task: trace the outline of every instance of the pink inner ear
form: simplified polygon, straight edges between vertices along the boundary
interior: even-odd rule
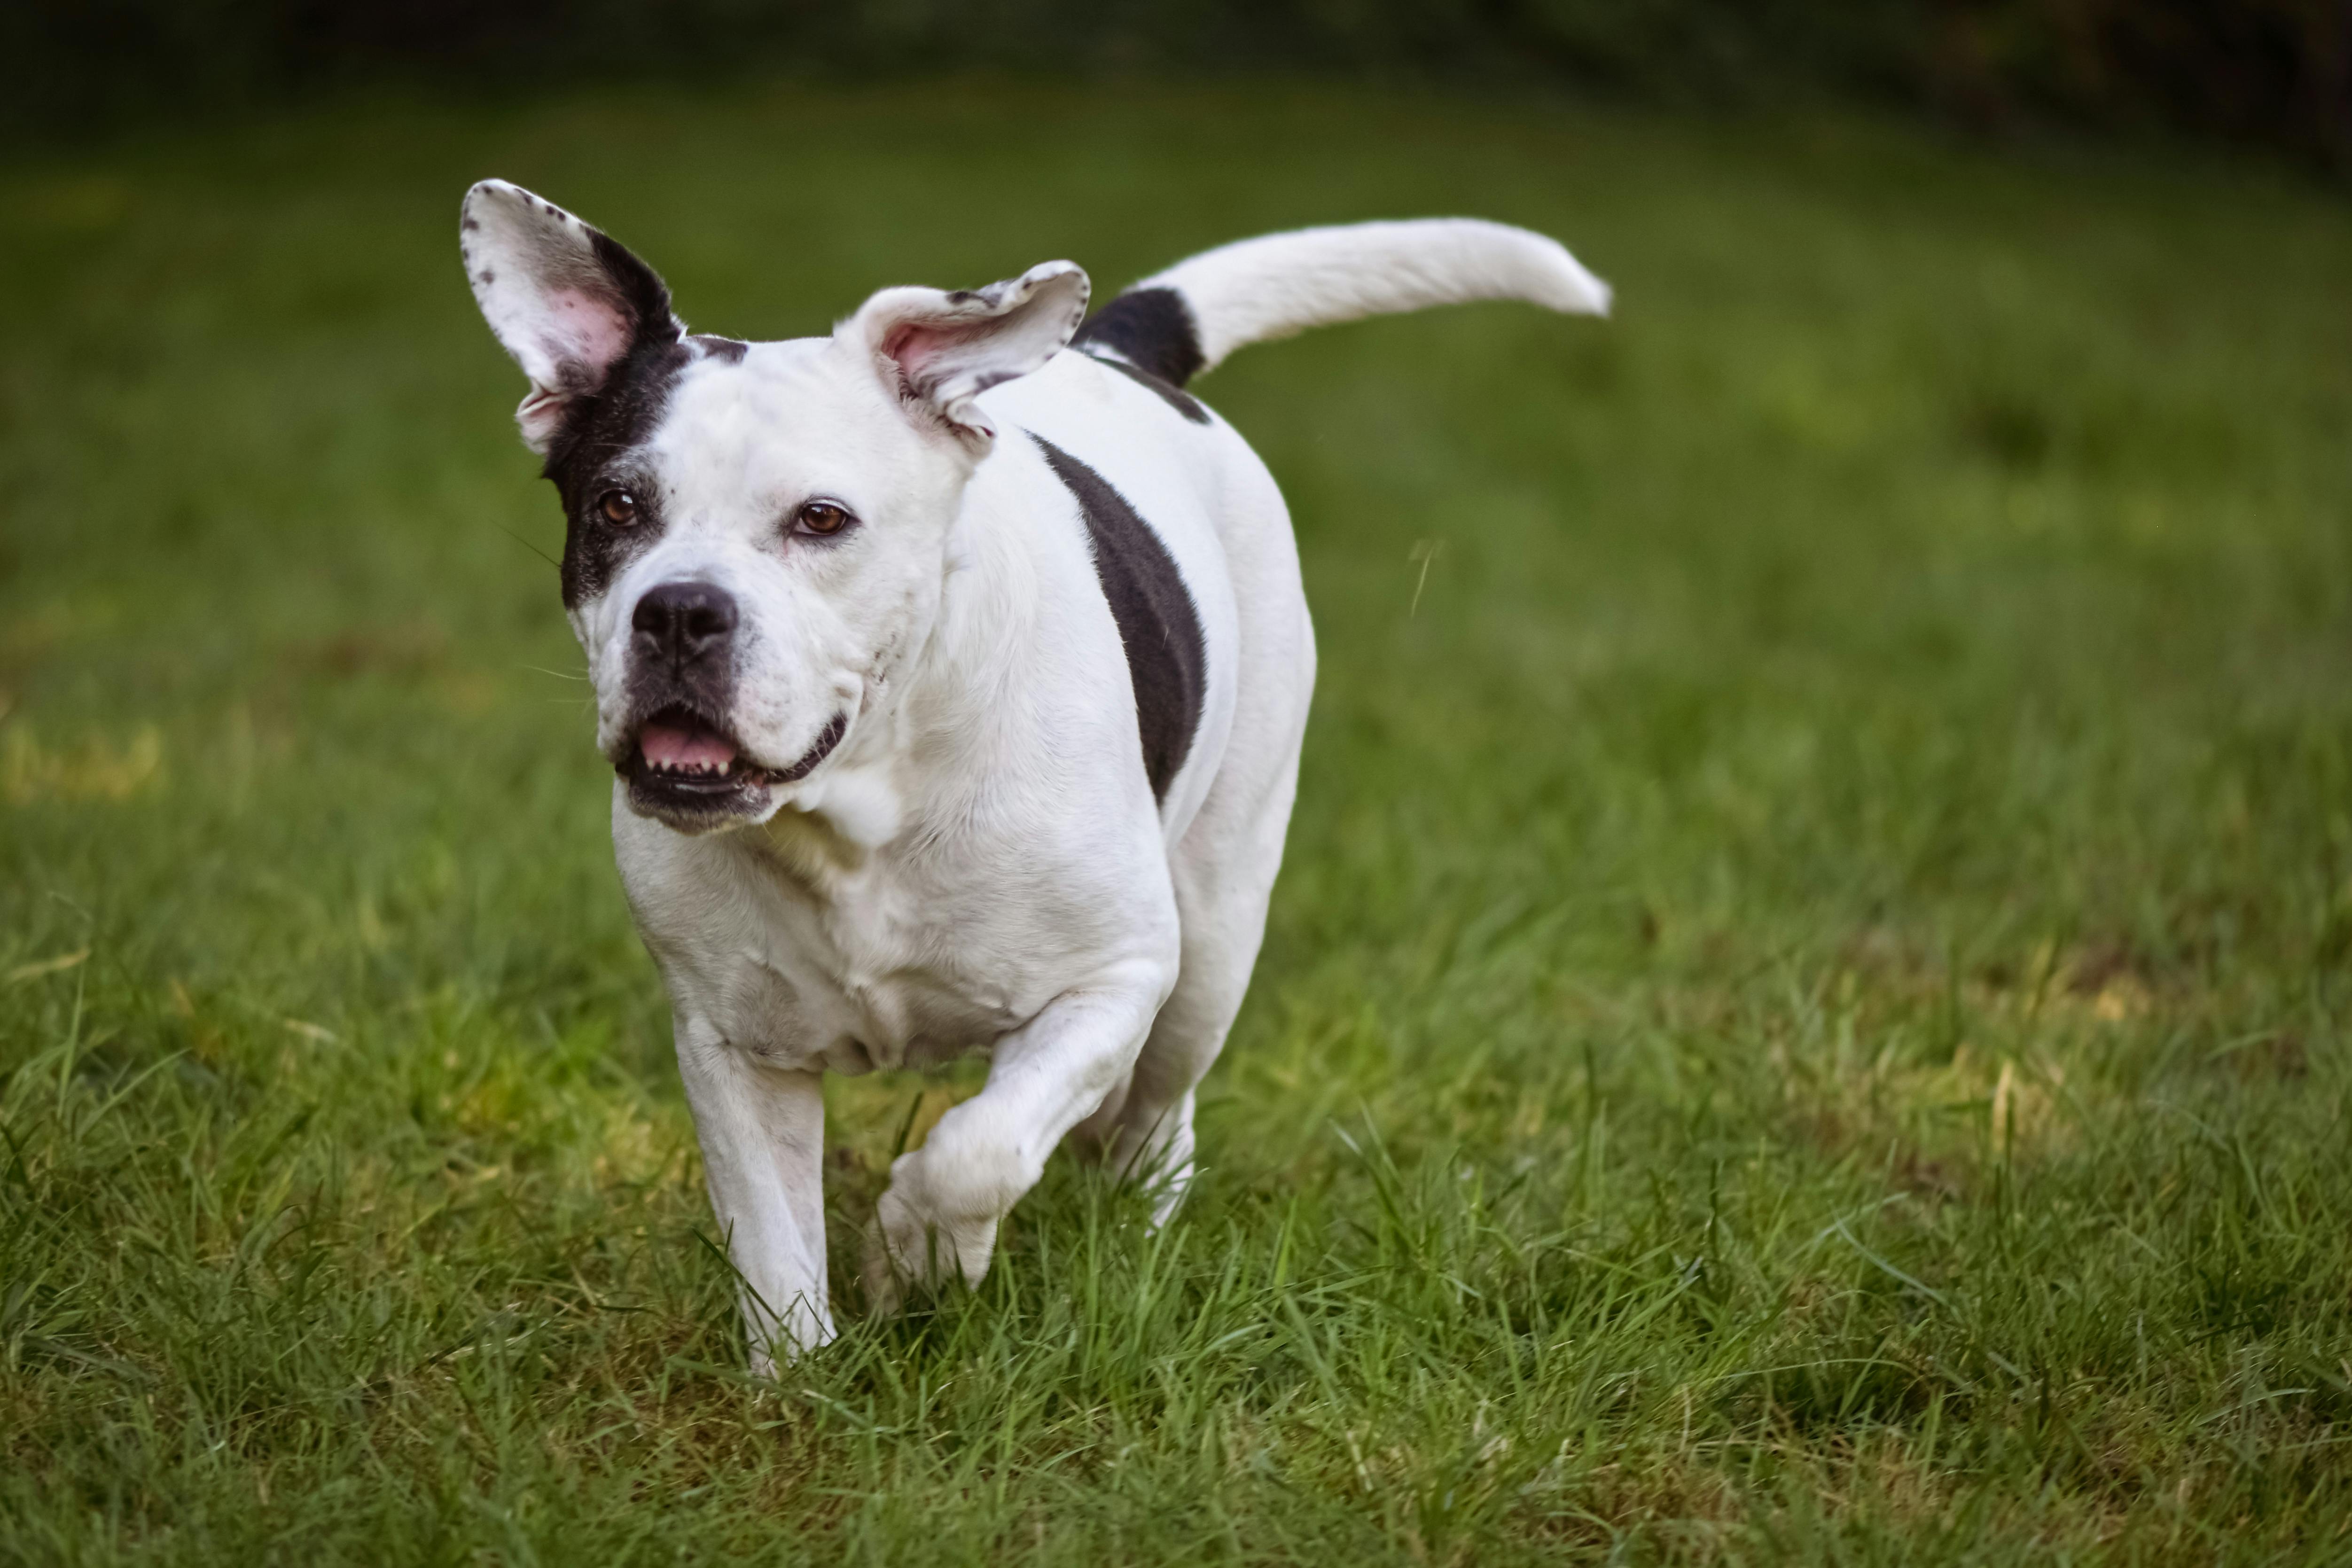
[[[628,348],[632,324],[609,300],[578,289],[559,289],[547,296],[559,343],[559,358],[582,361],[601,373],[621,359]]]
[[[910,386],[919,386],[930,361],[959,344],[967,334],[948,329],[909,323],[898,327],[884,340],[883,354],[898,365]]]

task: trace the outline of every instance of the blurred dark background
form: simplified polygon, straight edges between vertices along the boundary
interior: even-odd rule
[[[1310,75],[1576,92],[1689,106],[1842,99],[1900,107],[1979,131],[2011,135],[2070,130],[2197,137],[2267,146],[2340,175],[2352,171],[2352,0],[530,0],[491,5],[459,0],[17,0],[0,8],[0,55],[14,66],[0,118],[18,141],[77,138],[155,119],[227,112],[358,88],[488,86],[511,94],[576,87],[583,80],[792,72],[866,78],[963,68],[1066,75]]]

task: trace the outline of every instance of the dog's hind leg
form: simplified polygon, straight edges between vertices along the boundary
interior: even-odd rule
[[[1259,950],[1294,800],[1317,658],[1286,507],[1264,465],[1235,438],[1225,454],[1227,506],[1217,524],[1235,592],[1239,642],[1228,655],[1241,674],[1232,725],[1212,788],[1170,854],[1171,877],[1181,925],[1181,967],[1174,989],[1158,1015],[1129,1078],[1085,1124],[1081,1147],[1099,1153],[1115,1170],[1153,1185],[1155,1221],[1164,1221],[1181,1203],[1192,1176],[1194,1089],[1220,1053],[1246,992]]]
[[[1295,749],[1267,791],[1255,800],[1236,801],[1214,792],[1173,856],[1171,870],[1182,926],[1181,964],[1176,986],[1159,1013],[1128,1081],[1080,1130],[1114,1172],[1145,1184],[1151,1193],[1154,1224],[1165,1222],[1180,1206],[1194,1173],[1194,1088],[1218,1057],[1245,994],[1257,956],[1296,783],[1297,760]],[[1229,816],[1221,808],[1245,806]]]

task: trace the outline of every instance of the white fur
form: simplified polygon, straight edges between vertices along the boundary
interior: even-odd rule
[[[1308,328],[1452,303],[1493,299],[1523,299],[1563,313],[1607,315],[1612,290],[1554,240],[1527,230],[1476,219],[1428,219],[1303,229],[1236,242],[1186,259],[1138,286],[1172,287],[1184,296],[1199,324],[1206,368],[1213,368],[1238,347],[1294,335]]]
[[[740,1271],[756,1364],[830,1338],[822,1197],[822,1072],[927,1066],[974,1049],[992,1056],[986,1085],[896,1163],[866,1250],[869,1292],[886,1307],[908,1285],[986,1271],[999,1222],[1066,1135],[1162,1183],[1157,1213],[1171,1212],[1192,1170],[1192,1089],[1220,1051],[1253,967],[1287,825],[1316,661],[1286,509],[1265,466],[1226,423],[1186,421],[1150,389],[1063,345],[1084,308],[1085,275],[1060,262],[969,296],[886,289],[829,338],[769,344],[691,364],[644,447],[613,460],[666,516],[662,538],[573,616],[598,693],[600,744],[625,752],[632,608],[648,588],[686,576],[723,586],[739,601],[737,740],[764,768],[800,757],[836,711],[851,716],[845,739],[803,779],[772,787],[758,821],[697,835],[634,814],[616,788],[612,823],[625,893],[673,998],[680,1069],[701,1140],[712,1200]],[[1217,250],[1160,276],[1186,294],[1213,360],[1252,336],[1431,300],[1513,293],[1565,309],[1596,309],[1606,293],[1549,240],[1459,222],[1314,231]],[[1153,528],[1191,588],[1207,647],[1203,712],[1184,763],[1158,803],[1144,775],[1130,674],[1076,503],[1028,433],[1095,467]],[[856,532],[812,548],[778,526],[812,496],[835,497],[860,518]],[[528,343],[546,312],[498,301]]]

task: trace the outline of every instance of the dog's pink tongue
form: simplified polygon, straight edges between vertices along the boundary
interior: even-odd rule
[[[639,749],[647,763],[658,768],[715,768],[734,760],[736,750],[719,736],[706,730],[682,728],[662,724],[647,724],[639,735]]]

